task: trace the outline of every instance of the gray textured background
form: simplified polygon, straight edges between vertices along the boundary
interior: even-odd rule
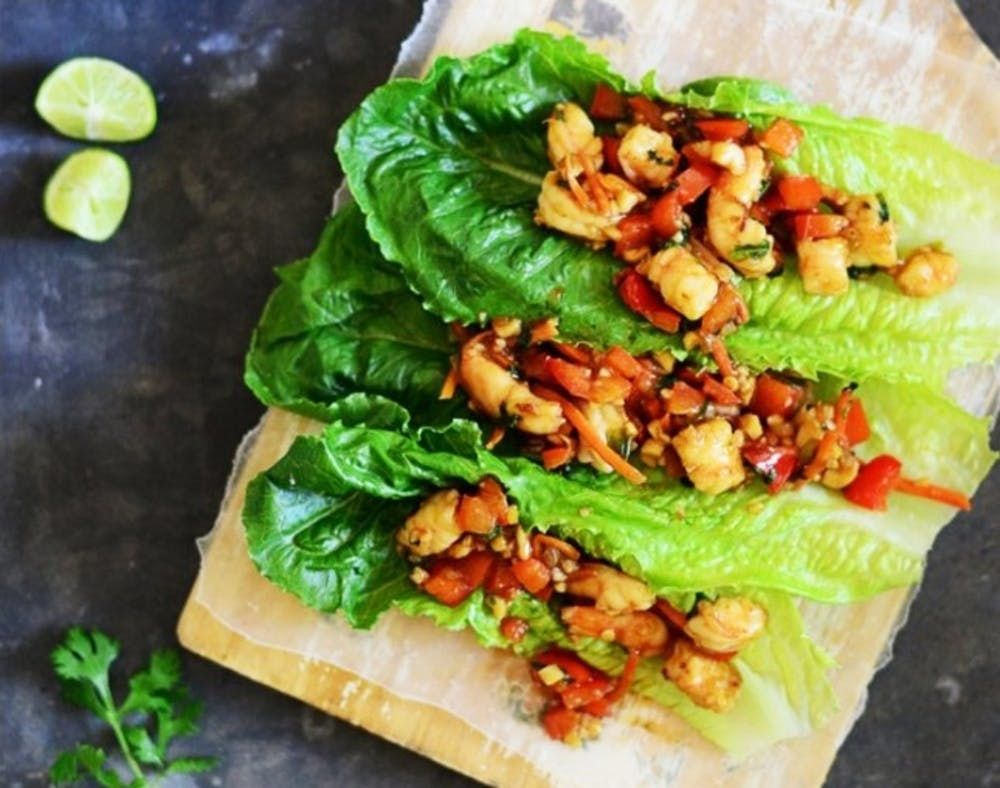
[[[87,3],[0,0],[0,560],[0,786],[42,785],[53,754],[97,730],[82,714],[60,703],[46,656],[68,624],[104,627],[123,641],[125,667],[132,668],[154,647],[167,646],[199,561],[192,541],[211,524],[237,441],[263,410],[240,384],[241,362],[253,323],[273,283],[270,267],[310,252],[340,175],[331,152],[334,130],[366,93],[386,78],[402,39],[418,20],[420,4],[401,0],[279,2],[275,0],[95,0]],[[830,785],[972,786],[1000,784],[1000,717],[997,710],[998,597],[992,586],[998,554],[995,512],[1000,502],[1000,474],[994,473],[978,494],[974,513],[962,516],[940,537],[908,626],[897,640],[895,661],[873,682],[868,711],[852,732],[831,774]],[[201,660],[185,655],[186,674],[207,707],[203,732],[188,749],[221,755],[222,766],[200,784],[244,786],[381,785],[467,785],[465,778]],[[161,120],[152,139],[120,149],[133,168],[134,196],[123,228],[107,245],[87,244],[50,228],[39,211],[44,181],[60,159],[78,146],[51,133],[31,110],[34,91],[50,67],[76,54],[101,54],[127,63],[146,76],[159,96]],[[988,44],[1000,44],[1000,2],[961,3]]]

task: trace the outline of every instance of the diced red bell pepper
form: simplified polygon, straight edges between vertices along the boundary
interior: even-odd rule
[[[721,405],[741,405],[741,400],[737,394],[711,376],[707,376],[703,384],[703,391],[712,400]]]
[[[626,252],[648,246],[652,243],[655,237],[655,232],[649,214],[631,214],[620,220],[617,226],[621,237],[616,241],[614,253],[621,258]]]
[[[672,237],[683,228],[683,214],[682,207],[675,190],[667,193],[660,197],[654,204],[649,216],[652,227],[661,238],[668,239]]]
[[[593,701],[583,706],[580,710],[595,717],[606,717],[612,712],[614,705],[613,701],[609,701],[607,697],[603,697]]]
[[[744,444],[741,453],[744,460],[768,482],[768,491],[773,494],[778,492],[789,479],[796,469],[798,462],[796,448],[789,446],[773,446],[761,440]]]
[[[715,141],[721,141],[738,139],[744,136],[750,128],[747,121],[734,118],[713,118],[695,121],[695,125],[708,140]]]
[[[623,172],[618,155],[621,139],[611,136],[602,136],[601,138],[603,155],[607,170],[617,175],[622,175]]]
[[[627,398],[631,394],[632,385],[626,378],[616,374],[608,374],[603,376],[595,375],[591,383],[587,397],[591,402],[600,403],[618,402]]]
[[[504,637],[512,642],[517,643],[521,642],[529,630],[529,626],[527,622],[521,618],[508,616],[503,618],[500,624],[500,630]]]
[[[460,559],[454,559],[454,565],[462,575],[466,583],[474,589],[478,588],[483,585],[492,568],[495,561],[494,555],[486,551],[476,551]]]
[[[703,161],[695,160],[690,162],[690,166],[678,175],[675,180],[676,186],[672,193],[676,195],[678,201],[682,206],[692,203],[716,182],[720,172],[718,168]]]
[[[845,436],[851,446],[856,445],[865,441],[870,437],[870,428],[862,402],[855,397],[851,401],[847,414],[845,429]]]
[[[619,346],[614,346],[604,355],[604,362],[613,370],[627,379],[631,380],[637,377],[642,373],[644,369],[641,363],[627,351]]]
[[[902,465],[897,459],[889,455],[880,455],[863,464],[856,478],[842,490],[844,495],[851,502],[868,509],[883,511],[887,509],[889,494],[900,476]]]
[[[554,740],[563,741],[576,730],[580,722],[580,713],[566,708],[560,704],[550,707],[542,714],[541,721],[548,735]]]
[[[803,129],[787,119],[779,118],[772,123],[760,136],[760,141],[763,146],[783,157],[787,157],[792,155],[805,135]]]
[[[612,121],[625,119],[629,104],[623,95],[608,85],[602,83],[597,86],[590,105],[589,114],[593,119]]]
[[[530,558],[522,560],[513,560],[512,565],[513,573],[522,586],[531,594],[536,594],[549,584],[551,577],[551,572],[545,564],[534,558]]]
[[[540,454],[542,463],[546,470],[552,470],[566,464],[572,460],[575,452],[571,446],[555,446],[544,450]]]
[[[496,517],[487,504],[477,495],[462,495],[459,502],[456,513],[456,520],[460,528],[464,532],[479,534],[489,533],[496,524]]]
[[[512,599],[521,588],[520,584],[509,563],[505,561],[497,561],[485,580],[484,588],[486,592],[508,600]]]
[[[552,376],[558,385],[571,395],[576,397],[587,398],[590,390],[592,372],[589,368],[568,362],[559,358],[551,357],[546,360],[546,369]]]
[[[796,211],[814,211],[822,199],[822,187],[816,179],[807,175],[787,175],[780,178],[777,182],[777,189],[782,201],[785,210]]]
[[[476,588],[468,582],[465,575],[453,561],[447,560],[441,560],[431,567],[428,578],[422,585],[423,590],[443,603],[449,606],[456,606],[465,600]]]
[[[667,306],[660,295],[644,277],[633,270],[628,270],[619,282],[618,291],[626,305],[633,311],[641,315],[654,325],[667,333],[675,333],[679,330],[681,322],[681,316]]]
[[[762,374],[757,379],[754,393],[750,403],[750,410],[761,418],[766,420],[769,416],[779,415],[785,418],[790,416],[798,409],[803,397],[803,391],[801,387],[786,383],[768,374]]]
[[[802,213],[793,216],[793,223],[796,240],[800,241],[809,239],[834,237],[844,230],[850,222],[846,217],[836,214],[808,213]]]
[[[581,683],[588,681],[594,678],[596,674],[595,669],[591,668],[572,652],[557,648],[550,648],[532,657],[531,662],[543,666],[555,664],[561,668],[573,681]]]
[[[658,104],[645,96],[637,95],[626,98],[635,122],[647,125],[656,130],[661,131],[666,130],[666,125],[662,118],[663,112],[663,108]]]
[[[606,696],[614,687],[613,683],[606,678],[600,677],[581,683],[575,682],[557,690],[563,703],[567,708],[574,709],[581,708]]]
[[[552,345],[565,358],[577,364],[587,366],[591,365],[593,360],[590,351],[584,346],[554,341],[553,340]]]

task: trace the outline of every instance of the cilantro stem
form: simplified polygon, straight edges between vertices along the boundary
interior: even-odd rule
[[[126,740],[115,710],[112,707],[112,712],[113,716],[108,720],[109,725],[112,729],[121,750],[124,758],[135,778],[141,781],[145,781],[145,776],[136,760],[133,756],[130,748]]]

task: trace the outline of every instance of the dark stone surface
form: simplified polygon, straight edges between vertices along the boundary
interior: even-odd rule
[[[123,665],[131,670],[154,647],[168,645],[198,562],[193,543],[213,519],[235,445],[262,410],[240,383],[241,362],[252,325],[273,282],[270,267],[309,252],[340,176],[330,150],[335,129],[365,93],[386,78],[400,42],[419,17],[416,2],[166,2],[0,0],[0,547],[0,785],[41,785],[53,754],[97,729],[59,701],[46,656],[68,624],[104,627],[123,641]],[[1000,500],[1000,476],[994,474],[979,493],[976,512],[961,518],[941,536],[909,624],[897,641],[895,661],[872,684],[870,704],[835,764],[830,785],[989,785],[1000,781],[997,702],[998,602],[992,584],[1000,540],[989,522]],[[198,785],[466,785],[468,781],[426,760],[191,656],[185,656],[186,674],[207,708],[204,729],[190,750],[222,755],[222,766]],[[43,183],[58,161],[78,144],[55,136],[32,112],[32,98],[40,80],[55,63],[80,53],[110,56],[144,73],[159,95],[161,120],[151,140],[118,148],[131,164],[135,187],[126,222],[110,244],[92,245],[57,232],[39,211]],[[973,21],[995,47],[1000,33],[996,4],[966,3]]]

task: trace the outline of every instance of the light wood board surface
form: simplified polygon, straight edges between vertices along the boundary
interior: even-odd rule
[[[560,755],[559,744],[523,745],[524,729],[509,738],[455,710],[446,695],[415,697],[390,680],[367,680],[364,656],[384,652],[401,659],[400,642],[429,644],[431,636],[445,644],[447,656],[484,676],[503,673],[523,679],[520,659],[478,648],[470,639],[454,633],[429,633],[393,620],[351,646],[355,634],[330,623],[259,577],[249,560],[240,518],[245,487],[250,478],[277,461],[297,434],[316,431],[321,425],[273,408],[239,460],[213,534],[203,554],[202,569],[178,624],[178,639],[189,650],[484,782],[508,786],[538,786],[566,782],[600,782],[601,776],[576,781],[572,775],[587,775],[587,752]],[[831,608],[809,605],[803,610],[811,632],[834,654],[841,666],[832,677],[842,707],[830,723],[808,737],[785,742],[736,766],[671,714],[643,700],[626,702],[617,734],[621,741],[636,739],[666,753],[663,770],[646,772],[649,782],[678,785],[820,785],[863,703],[867,686],[905,609],[909,591],[899,590],[861,604]],[[947,79],[975,68],[974,82],[995,79],[996,64],[950,2],[919,3],[938,54],[927,79]],[[476,33],[496,9],[493,36],[498,36],[513,5],[518,5],[518,25],[548,20],[552,2],[531,5],[538,18],[525,20],[525,4],[458,3],[439,5],[435,39],[416,48],[425,56],[447,51],[462,54],[481,48]],[[966,146],[983,156],[995,152],[996,102],[978,115]],[[883,18],[918,4],[887,1],[838,3],[868,13],[876,6]],[[289,645],[297,634],[312,627],[317,631],[307,647]],[[965,100],[975,104],[983,86],[964,80]],[[593,757],[605,757],[616,740],[612,734],[606,750],[594,750]],[[340,667],[323,656],[343,651]],[[468,703],[477,704],[475,685],[467,693]],[[562,781],[557,770],[562,758],[568,766]],[[573,3],[578,12],[593,3]],[[815,3],[818,14],[831,4]],[[733,70],[722,67],[701,74]]]

